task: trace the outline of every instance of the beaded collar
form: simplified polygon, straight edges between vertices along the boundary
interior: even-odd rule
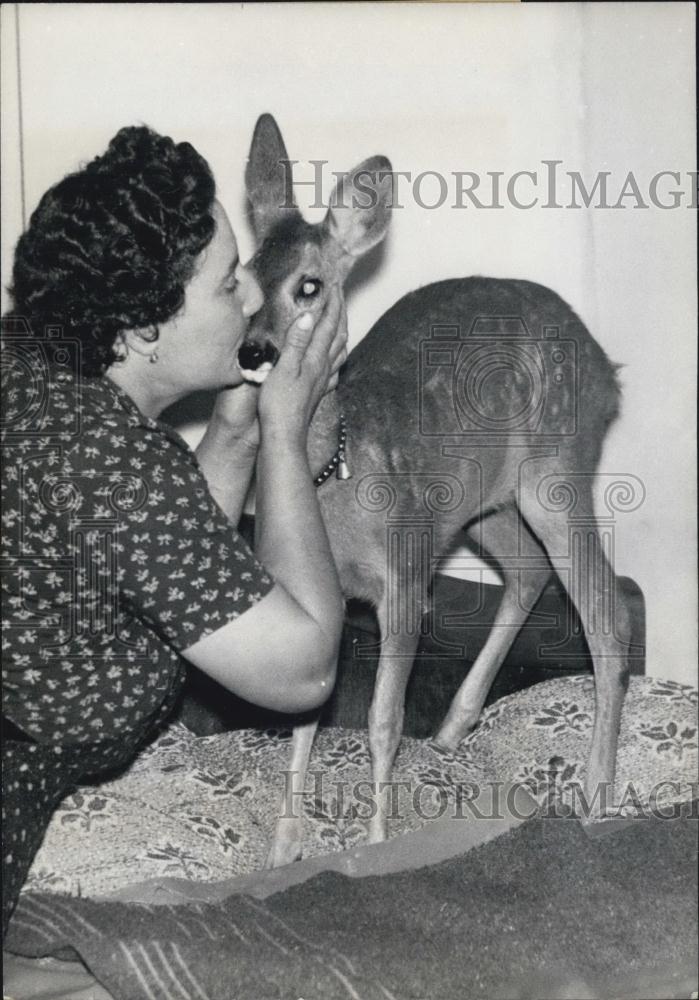
[[[317,488],[328,480],[334,471],[338,480],[347,480],[351,478],[351,473],[346,461],[345,449],[346,441],[346,421],[343,413],[340,413],[339,420],[338,447],[334,455],[322,470],[314,479],[314,483]]]

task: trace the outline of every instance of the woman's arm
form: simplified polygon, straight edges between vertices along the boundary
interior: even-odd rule
[[[341,320],[340,292],[334,292],[315,331],[309,331],[300,320],[289,331],[279,360],[260,391],[258,408],[261,432],[257,469],[256,549],[258,557],[275,578],[275,588],[244,614],[183,652],[184,656],[211,676],[246,699],[282,711],[305,711],[319,706],[332,690],[343,618],[344,604],[307,457],[307,430],[315,408],[345,354],[346,328]]]
[[[258,387],[243,384],[233,388],[219,392],[212,415],[204,435],[195,452],[212,495],[233,526],[238,526],[255,468],[259,443],[259,425],[257,417]]]

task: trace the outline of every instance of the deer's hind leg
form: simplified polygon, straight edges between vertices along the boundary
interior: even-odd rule
[[[522,490],[518,502],[522,514],[545,547],[551,562],[567,590],[581,620],[593,662],[595,681],[595,716],[591,748],[585,786],[585,799],[592,809],[586,811],[585,819],[602,818],[606,802],[611,805],[619,728],[623,701],[628,681],[631,613],[613,569],[605,554],[595,518],[591,488],[592,476],[577,475],[569,482],[561,475],[561,488],[555,498],[537,495],[537,479]],[[561,510],[561,497],[570,497],[569,509]]]
[[[498,511],[476,524],[468,533],[472,537],[479,536],[485,549],[496,561],[504,582],[503,595],[486,642],[453,699],[447,714],[435,738],[437,744],[451,750],[476,726],[492,684],[517,635],[529,616],[551,574],[551,569],[543,549],[521,520],[515,507],[511,506]]]

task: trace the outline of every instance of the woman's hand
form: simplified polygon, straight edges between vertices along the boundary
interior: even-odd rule
[[[264,430],[273,430],[283,434],[305,435],[320,399],[337,385],[338,371],[347,356],[347,333],[346,314],[339,285],[333,285],[320,318],[314,329],[312,316],[308,313],[302,314],[289,328],[279,359],[260,389],[258,411]]]
[[[227,439],[231,445],[250,451],[254,457],[259,446],[260,436],[260,429],[257,411],[259,391],[257,386],[246,383],[218,391],[212,415],[211,421]]]

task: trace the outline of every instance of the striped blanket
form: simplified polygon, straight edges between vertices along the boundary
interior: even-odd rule
[[[638,822],[615,835],[591,840],[573,820],[533,820],[462,856],[415,871],[358,879],[328,871],[263,901],[236,895],[214,904],[151,906],[35,894],[23,898],[10,930],[9,948],[25,954],[78,954],[116,1000],[449,1000],[530,997],[688,997],[696,987],[697,900],[696,869],[697,819]]]

